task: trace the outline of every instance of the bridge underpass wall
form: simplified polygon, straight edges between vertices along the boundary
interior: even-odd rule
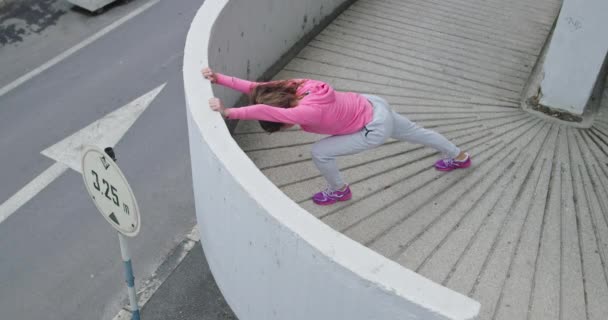
[[[285,195],[263,175],[235,142],[222,118],[208,109],[208,99],[214,96],[220,97],[229,105],[239,100],[239,94],[213,87],[199,75],[201,67],[210,66],[223,73],[251,79],[259,78],[286,56],[299,41],[313,32],[316,25],[347,5],[347,1],[313,0],[207,0],[196,15],[187,38],[183,67],[195,204],[203,249],[218,286],[236,315],[242,320],[277,319],[368,319],[475,319],[480,307],[476,301],[439,285],[399,265],[335,231],[308,213]]]

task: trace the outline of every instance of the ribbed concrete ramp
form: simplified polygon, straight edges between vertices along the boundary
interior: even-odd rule
[[[295,130],[269,135],[262,132],[256,122],[240,122],[235,135],[238,142],[264,173],[288,195],[315,216],[360,243],[437,282],[474,298],[482,303],[481,319],[606,320],[608,310],[608,96],[591,129],[578,129],[538,118],[520,109],[521,94],[560,7],[560,2],[553,0],[404,0],[360,0],[341,15],[290,62],[277,78],[313,78],[327,81],[339,90],[377,94],[387,98],[395,110],[424,126],[438,131],[472,154],[474,164],[470,169],[446,173],[437,172],[431,167],[438,155],[433,149],[392,140],[376,150],[341,159],[340,164],[355,195],[351,201],[328,207],[318,207],[311,203],[310,196],[325,185],[310,159],[311,144],[322,137]]]

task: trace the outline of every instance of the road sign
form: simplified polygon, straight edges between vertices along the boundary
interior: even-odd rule
[[[86,188],[96,206],[106,220],[117,230],[126,236],[133,237],[138,234],[140,227],[139,211],[135,197],[125,177],[114,161],[102,150],[97,147],[91,146],[86,146],[82,156],[82,174]]]

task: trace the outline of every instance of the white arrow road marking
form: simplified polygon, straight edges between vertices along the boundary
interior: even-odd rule
[[[117,143],[154,99],[163,88],[165,83],[135,100],[89,125],[65,139],[46,149],[40,153],[58,162],[65,164],[77,172],[81,172],[81,158],[84,145],[92,145],[100,147],[102,149],[106,147],[114,147]]]
[[[165,83],[115,111],[107,115],[43,151],[41,153],[57,162],[35,178],[5,202],[0,205],[0,224],[62,174],[69,168],[81,173],[80,162],[83,145],[94,145],[103,148],[110,146],[114,147],[117,143],[165,86]]]
[[[0,223],[1,223],[22,206],[30,200],[30,199],[41,191],[53,181],[66,171],[69,167],[61,163],[55,163],[25,186],[0,206]]]

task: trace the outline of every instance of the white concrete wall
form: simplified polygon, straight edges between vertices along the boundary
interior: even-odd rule
[[[232,0],[226,2],[226,8],[220,14],[212,29],[209,47],[209,60],[216,71],[245,79],[256,80],[300,39],[309,32],[326,16],[330,14],[339,6],[349,0],[302,0],[298,1],[272,0],[262,1],[240,0]],[[216,94],[225,98],[227,105],[231,105],[238,100],[241,94],[224,88],[216,88]]]
[[[540,100],[541,104],[550,108],[563,110],[581,116],[590,97],[608,50],[608,0],[564,0],[543,66],[544,78],[541,84],[542,96]]]
[[[260,74],[312,26],[300,29],[304,14],[314,14],[316,21],[338,5],[338,1],[298,0],[207,0],[193,21],[186,43],[184,62],[184,77],[196,211],[202,242],[208,262],[220,289],[240,320],[297,319],[365,320],[416,319],[475,319],[480,307],[477,302],[432,282],[362,246],[330,228],[305,211],[286,196],[263,175],[232,139],[222,118],[208,109],[207,100],[214,95],[210,84],[202,79],[198,70],[208,65],[240,75],[249,60],[251,79]],[[314,6],[328,3],[323,12]],[[218,95],[235,100],[237,96]],[[226,50],[223,56],[219,51],[220,47]],[[299,28],[292,28],[295,21]]]

